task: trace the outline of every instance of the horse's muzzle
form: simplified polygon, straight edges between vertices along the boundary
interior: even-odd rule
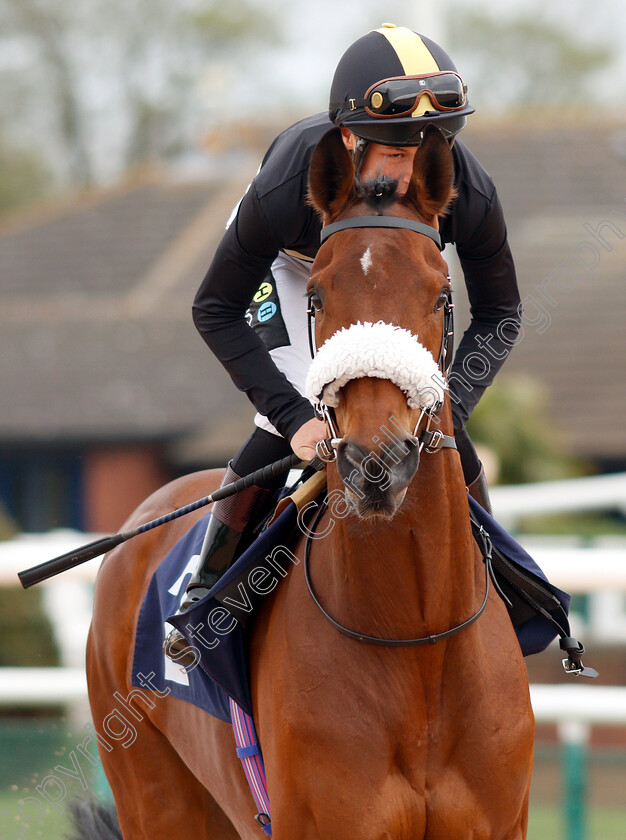
[[[414,440],[398,441],[393,446],[385,446],[384,450],[379,452],[367,451],[359,444],[352,440],[344,438],[337,448],[337,463],[339,474],[344,484],[347,498],[359,517],[381,516],[387,518],[392,518],[403,501],[408,486],[415,474],[419,464],[419,450]]]

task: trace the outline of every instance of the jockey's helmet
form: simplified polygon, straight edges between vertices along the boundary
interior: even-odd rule
[[[418,145],[426,124],[436,124],[449,140],[464,128],[468,115],[474,112],[467,99],[467,88],[447,53],[433,41],[406,28],[384,23],[380,29],[373,30],[353,43],[342,56],[336,69],[331,88],[329,110],[330,119],[338,126],[345,127],[364,140],[392,146]]]

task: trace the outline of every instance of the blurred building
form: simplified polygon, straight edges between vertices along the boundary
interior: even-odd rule
[[[252,410],[204,345],[191,322],[191,302],[232,209],[255,169],[249,161],[234,174],[232,168],[209,179],[174,178],[162,172],[132,179],[120,187],[84,195],[4,221],[0,228],[0,503],[23,530],[38,531],[60,526],[107,532],[117,529],[140,500],[170,478],[194,469],[225,464],[249,432]],[[531,125],[521,122],[467,130],[464,139],[494,178],[504,206],[526,311],[524,334],[505,368],[508,373],[523,373],[543,380],[550,394],[549,417],[576,450],[603,469],[626,469],[626,433],[620,421],[623,404],[625,331],[622,321],[626,240],[625,136],[615,126]],[[456,295],[459,333],[468,314],[463,289]]]
[[[200,339],[191,320],[191,301],[223,231],[226,219],[248,183],[249,171],[238,177],[193,181],[173,179],[160,172],[134,179],[118,188],[77,197],[6,222],[0,232],[1,321],[0,336],[0,390],[3,395],[0,417],[0,502],[22,529],[37,532],[64,525],[95,532],[116,530],[141,499],[168,480],[190,470],[222,464],[232,456],[249,427],[252,411]]]
[[[462,137],[495,180],[504,210],[524,308],[524,329],[504,368],[503,375],[525,374],[543,382],[548,394],[548,417],[568,447],[603,471],[626,470],[626,436],[621,419],[626,403],[626,332],[623,321],[626,273],[626,124],[612,125],[586,119],[558,116],[551,125],[544,121],[519,120],[491,126],[484,121],[469,126]],[[466,297],[461,293],[456,297],[461,322],[467,312]]]

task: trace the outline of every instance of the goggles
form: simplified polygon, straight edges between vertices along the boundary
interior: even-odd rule
[[[446,112],[462,110],[467,104],[467,87],[459,75],[451,71],[441,71],[436,73],[388,78],[377,82],[368,89],[362,102],[354,105],[361,105],[369,116],[378,119],[391,119],[410,115],[415,111],[422,96],[427,94],[437,110]]]

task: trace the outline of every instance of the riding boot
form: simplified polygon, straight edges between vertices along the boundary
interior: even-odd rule
[[[484,468],[481,463],[479,473],[472,483],[467,486],[467,489],[470,496],[481,505],[481,507],[491,515],[492,511]]]
[[[267,513],[266,506],[273,491],[253,485],[233,495],[214,503],[196,570],[191,578],[176,615],[184,613],[195,603],[203,597],[251,543],[254,537],[254,527],[263,513]],[[193,663],[193,655],[186,640],[178,630],[173,629],[164,642],[164,652],[178,663],[185,665]],[[232,483],[239,478],[229,463],[221,486]],[[190,651],[187,657],[179,655],[185,650]]]

